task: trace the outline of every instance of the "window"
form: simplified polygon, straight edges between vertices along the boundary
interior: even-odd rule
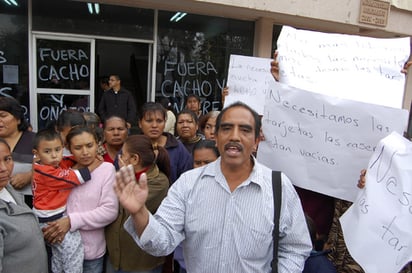
[[[27,7],[27,1],[18,1],[19,5],[15,6],[11,4],[9,6],[5,1],[1,1],[0,4],[0,96],[6,96],[16,98],[24,108],[27,119],[29,119],[29,81],[28,58],[28,30]]]
[[[195,93],[202,99],[202,109],[203,113],[221,108],[221,91],[226,84],[227,72],[230,54],[253,55],[254,22],[242,21],[223,18],[188,14],[175,23],[169,20],[176,14],[173,12],[159,11],[159,21],[157,57],[156,98],[168,97],[172,101],[174,110],[178,113],[184,106],[184,101],[188,94]]]

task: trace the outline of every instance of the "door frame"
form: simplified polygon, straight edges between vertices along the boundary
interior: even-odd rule
[[[66,33],[45,32],[33,31],[32,30],[29,48],[30,50],[29,72],[30,84],[30,121],[34,131],[38,132],[38,115],[39,111],[38,107],[37,94],[44,94],[83,95],[89,95],[89,108],[91,112],[95,112],[95,105],[94,101],[95,97],[95,73],[96,51],[95,53],[96,40],[111,40],[123,42],[143,43],[148,45],[148,60],[149,60],[147,69],[148,73],[147,84],[147,92],[146,96],[150,101],[154,94],[154,86],[155,88],[153,70],[155,69],[156,55],[153,50],[155,41],[154,40],[136,39],[117,37],[112,37],[92,35],[82,35]],[[48,39],[53,40],[86,42],[90,43],[90,88],[87,90],[61,89],[37,88],[37,39]]]

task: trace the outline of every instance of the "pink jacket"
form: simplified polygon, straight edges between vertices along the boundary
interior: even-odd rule
[[[84,184],[73,189],[69,196],[67,204],[67,213],[70,218],[71,227],[71,231],[79,230],[83,243],[85,256],[84,259],[89,260],[100,258],[105,254],[106,246],[104,231],[105,226],[106,226],[115,220],[118,214],[118,200],[113,188],[115,181],[115,169],[113,165],[104,161],[102,164],[91,173],[91,180]]]

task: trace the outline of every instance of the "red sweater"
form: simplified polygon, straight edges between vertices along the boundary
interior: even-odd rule
[[[32,185],[33,195],[33,207],[37,216],[42,217],[49,217],[65,211],[66,203],[71,189],[82,184],[88,180],[90,180],[90,173],[88,168],[77,170],[70,169],[75,163],[72,158],[66,157],[60,162],[59,167],[43,165],[36,163],[33,164],[33,181]]]

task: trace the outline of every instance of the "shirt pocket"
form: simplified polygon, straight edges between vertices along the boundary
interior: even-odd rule
[[[234,241],[239,252],[240,257],[244,259],[253,260],[260,260],[266,258],[268,255],[268,253],[271,249],[273,237],[272,236],[272,230],[270,226],[266,225],[261,227],[251,226],[245,226],[234,233]]]

